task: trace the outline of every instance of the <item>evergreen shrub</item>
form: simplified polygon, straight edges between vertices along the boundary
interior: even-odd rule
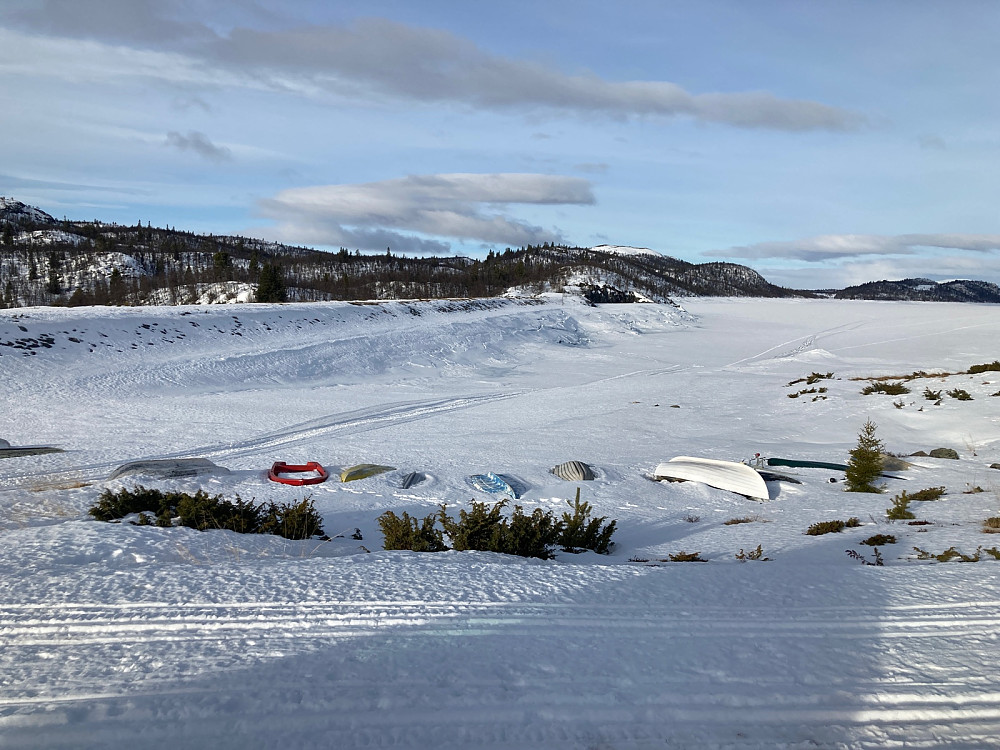
[[[1000,360],[995,360],[991,363],[981,364],[971,366],[968,370],[968,374],[977,374],[990,371],[1000,371]]]
[[[851,528],[861,526],[860,519],[853,517],[847,521],[835,520],[817,523],[810,526],[805,534],[816,536],[831,533],[839,533],[845,528]]]
[[[911,501],[931,501],[936,500],[945,494],[945,487],[934,487],[928,488],[915,492],[908,496]]]
[[[616,528],[616,520],[606,524],[606,517],[591,518],[592,509],[589,503],[579,501],[579,489],[576,498],[570,505],[572,512],[564,512],[560,520],[552,512],[537,508],[528,515],[521,506],[515,506],[509,518],[502,515],[508,500],[501,500],[491,506],[485,502],[472,501],[468,510],[460,509],[458,519],[450,515],[445,504],[437,512],[420,520],[404,512],[401,518],[389,510],[379,517],[378,522],[385,538],[385,549],[400,549],[435,552],[449,549],[485,551],[545,559],[550,559],[556,546],[568,552],[578,552],[588,549],[603,554],[609,554],[613,546],[611,538]]]
[[[875,435],[877,427],[871,420],[867,420],[860,431],[856,447],[850,451],[846,476],[846,492],[859,492],[880,493],[884,489],[872,483],[881,475],[885,446]]]
[[[876,381],[871,383],[863,388],[861,392],[862,395],[870,395],[876,393],[890,395],[902,395],[910,392],[909,388],[900,382],[893,383]]]
[[[883,534],[876,534],[862,541],[861,544],[872,546],[882,546],[888,544],[896,544],[896,536]]]
[[[916,518],[914,514],[908,509],[909,503],[914,499],[905,492],[907,491],[903,491],[892,499],[892,507],[886,510],[888,520],[910,520]]]
[[[565,551],[584,550],[592,550],[601,554],[609,554],[612,545],[611,537],[616,529],[616,521],[605,524],[607,517],[590,518],[592,508],[589,503],[580,501],[580,491],[578,487],[575,499],[571,506],[573,513],[564,512],[562,518],[562,527],[558,542]]]
[[[378,523],[385,539],[384,550],[409,550],[423,552],[438,552],[448,549],[443,540],[442,532],[434,527],[436,516],[430,515],[421,520],[411,516],[404,511],[401,517],[397,516],[391,511],[387,511],[378,518]]]
[[[256,505],[237,496],[235,502],[225,500],[221,495],[211,496],[199,489],[194,495],[178,492],[165,492],[136,485],[132,490],[124,488],[116,492],[105,490],[89,510],[89,514],[98,520],[105,521],[119,520],[131,514],[140,513],[139,525],[149,525],[148,513],[156,513],[157,526],[170,527],[176,524],[201,531],[219,529],[251,534],[272,534],[295,540],[324,536],[321,518],[315,510],[313,501],[308,497],[297,503]]]

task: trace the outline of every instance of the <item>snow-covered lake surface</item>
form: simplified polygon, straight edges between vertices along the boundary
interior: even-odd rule
[[[653,304],[593,307],[556,296],[543,302],[518,300],[149,308],[0,310],[0,438],[16,446],[55,445],[65,452],[0,458],[0,747],[7,748],[924,748],[987,748],[1000,746],[1000,567],[988,552],[1000,539],[982,532],[983,519],[1000,515],[1000,396],[1000,371],[913,380],[905,396],[863,395],[858,377],[964,370],[1000,357],[1000,309],[994,306],[816,300],[684,300],[684,310]],[[521,505],[562,512],[575,492],[618,524],[613,555],[559,553],[549,562],[467,551],[424,554],[383,550],[377,519],[386,509],[420,516],[489,498],[469,486],[470,474],[498,472],[524,489]],[[311,495],[333,541],[293,542],[278,538],[100,523],[85,513],[101,491],[137,485],[285,502]],[[913,458],[881,494],[844,493],[843,473],[822,469],[781,469],[799,482],[769,481],[770,500],[762,503],[700,484],[650,481],[655,464],[680,455],[739,461],[756,455],[844,463],[866,418],[893,454],[952,447],[960,459]],[[206,457],[229,472],[179,479],[108,476],[128,460]],[[306,489],[267,482],[265,470],[278,461],[326,465],[332,479]],[[943,498],[910,505],[922,526],[885,519],[894,494],[945,486]],[[588,462],[598,478],[573,485],[548,470],[569,459]],[[397,471],[342,485],[339,469],[364,462],[389,465]],[[845,551],[875,556],[862,541],[877,533],[898,538],[879,548],[885,566],[865,566]],[[820,537],[804,534],[813,523],[854,517],[863,525]],[[967,389],[973,400],[926,400],[925,390]],[[918,559],[954,547],[978,564]],[[398,481],[411,470],[428,480],[403,491]],[[707,563],[669,562],[679,552],[698,552]],[[737,560],[759,546],[768,561]],[[834,377],[788,385],[815,372]]]

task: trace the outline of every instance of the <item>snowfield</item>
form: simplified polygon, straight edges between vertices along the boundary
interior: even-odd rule
[[[1000,309],[987,305],[809,300],[685,299],[683,308],[653,304],[589,307],[573,296],[536,299],[130,308],[34,308],[0,311],[1,438],[17,446],[56,446],[64,452],[0,457],[0,748],[595,748],[987,748],[1000,746],[1000,619],[999,536],[983,533],[982,521],[999,515],[1000,372],[916,379],[905,396],[861,395],[861,377],[964,370],[999,357]],[[575,492],[618,525],[613,555],[559,553],[550,562],[476,552],[415,553],[383,550],[377,519],[386,509],[421,516],[491,498],[471,488],[469,475],[495,471],[525,490],[519,504],[562,512]],[[331,542],[97,522],[86,511],[103,490],[137,485],[285,502],[312,496]],[[680,455],[738,461],[760,456],[845,463],[866,418],[895,455],[952,447],[959,460],[916,457],[877,494],[845,493],[840,471],[771,467],[797,482],[769,481],[770,501],[758,502],[701,484],[651,481],[655,464]],[[187,478],[107,477],[129,460],[209,458],[220,470]],[[332,479],[305,489],[270,483],[265,470],[278,461],[323,463]],[[894,494],[945,486],[943,498],[910,505],[920,525],[885,518]],[[574,485],[548,471],[569,459],[588,462],[598,478]],[[396,470],[357,482],[337,482],[339,469],[362,462],[391,465]],[[855,517],[862,526],[822,536],[804,534],[813,523]],[[877,533],[898,538],[878,548],[885,566],[864,565],[845,552],[876,558],[863,541]],[[923,389],[968,391],[973,400],[926,400]],[[928,560],[952,547],[978,563]],[[403,491],[398,483],[411,470],[429,478]],[[680,552],[697,553],[707,562],[670,562]],[[834,375],[811,384],[793,382],[813,373]],[[760,546],[762,560],[738,560]]]

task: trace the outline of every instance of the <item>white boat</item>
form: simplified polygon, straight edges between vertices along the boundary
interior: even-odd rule
[[[716,488],[726,490],[753,498],[765,500],[770,499],[766,483],[759,473],[751,467],[741,463],[694,457],[678,456],[666,462],[658,464],[654,472],[654,479],[673,479],[700,482]]]

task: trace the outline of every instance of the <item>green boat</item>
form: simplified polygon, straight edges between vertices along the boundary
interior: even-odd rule
[[[768,458],[766,463],[770,466],[781,466],[799,468],[817,468],[838,471],[846,471],[849,466],[842,464],[804,460],[800,460],[777,458]]]

